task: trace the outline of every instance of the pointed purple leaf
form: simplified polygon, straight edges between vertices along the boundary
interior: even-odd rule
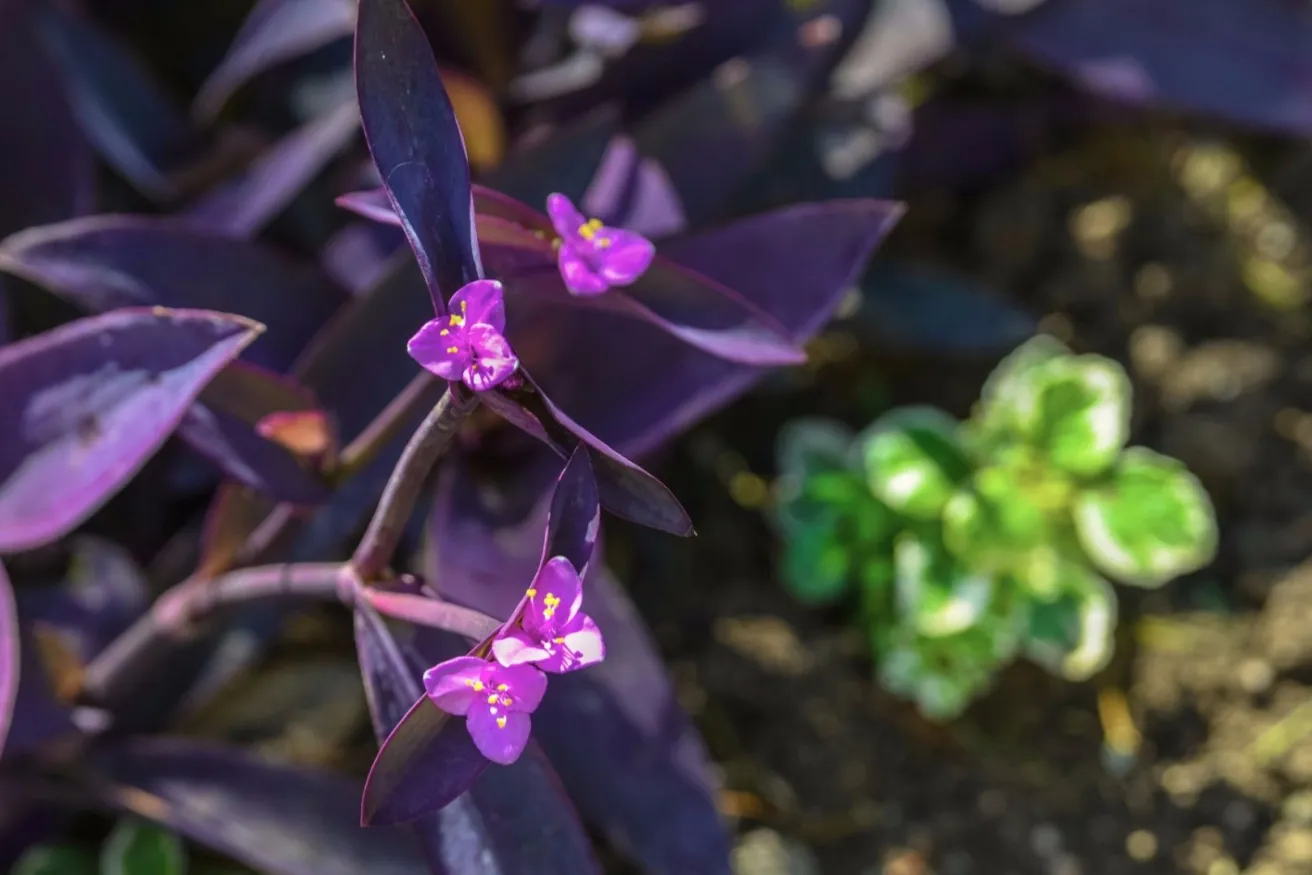
[[[383,188],[378,188],[347,193],[336,198],[335,203],[340,207],[377,223],[402,228],[402,222]]]
[[[90,209],[94,192],[94,158],[78,127],[57,80],[57,73],[41,50],[29,25],[29,6],[12,2],[0,5],[0,104],[5,110],[0,116],[0,187],[0,236],[28,226],[62,220]]]
[[[2,751],[11,725],[20,677],[20,642],[16,608],[14,602],[14,595],[3,565],[0,565],[0,751]]]
[[[235,237],[252,237],[282,211],[355,137],[359,123],[358,109],[352,101],[331,108],[302,126],[271,147],[239,178],[211,193],[184,214],[195,224]]]
[[[311,392],[290,379],[243,362],[235,362],[217,376],[201,394],[200,403],[191,407],[179,429],[179,435],[192,447],[213,461],[228,476],[275,500],[305,505],[319,503],[328,497],[330,490],[323,477],[304,463],[289,449],[260,435],[255,428],[261,420],[272,413],[314,410],[318,406]]]
[[[202,154],[203,137],[153,75],[128,48],[83,15],[74,12],[67,4],[43,4],[37,6],[36,31],[41,43],[55,65],[84,134],[109,164],[144,194],[157,200],[168,200],[178,194],[172,175]]]
[[[320,250],[320,260],[326,272],[334,281],[356,295],[362,295],[379,282],[384,273],[390,258],[397,252],[408,247],[403,234],[398,228],[379,227],[373,223],[361,221],[345,225]]]
[[[247,17],[224,58],[201,87],[193,108],[196,115],[204,119],[215,117],[232,94],[253,77],[278,64],[309,53],[338,39],[349,37],[355,27],[356,5],[352,0],[262,0]]]
[[[567,558],[581,576],[586,575],[598,540],[600,525],[600,506],[597,487],[588,455],[583,446],[577,446],[574,450],[557,480],[548,514],[541,564],[554,557],[561,556]]]
[[[197,842],[271,875],[423,875],[427,867],[411,840],[386,831],[365,829],[357,824],[358,785],[326,773],[315,773],[259,760],[246,752],[178,739],[125,740],[101,747],[89,760],[86,791],[99,805],[150,819]]]
[[[523,316],[534,325],[534,342],[513,339],[525,370],[532,372],[555,402],[585,427],[629,455],[642,455],[747,390],[766,371],[716,359],[648,326],[600,318],[587,313],[542,306]],[[902,212],[899,205],[875,201],[837,201],[793,206],[745,219],[718,229],[661,242],[666,257],[732,288],[786,327],[794,344],[806,341],[829,319],[845,292],[855,284],[869,255]]]
[[[525,374],[524,385],[514,390],[499,389],[483,394],[484,403],[501,416],[548,445],[564,459],[582,442],[589,450],[602,505],[611,512],[630,521],[681,536],[694,534],[690,518],[668,488],[657,479],[610,447],[563,413]]]
[[[439,710],[426,696],[420,679],[426,667],[415,653],[406,658],[383,619],[367,604],[357,607],[355,625],[357,650],[376,736],[380,739],[380,748],[365,785],[360,816],[363,824],[379,826],[411,822],[445,807],[470,788],[491,764],[474,746],[463,721]]]
[[[585,818],[601,826],[619,846],[659,875],[727,872],[728,842],[714,804],[714,782],[700,738],[676,701],[656,648],[630,602],[596,562],[585,584],[585,603],[607,639],[607,660],[584,671],[557,678],[535,716],[534,732]],[[498,491],[496,483],[476,482],[467,466],[456,465],[446,471],[431,519],[430,539],[438,548],[426,552],[433,564],[425,570],[430,579],[440,582],[443,597],[500,616],[512,610],[523,592],[513,584],[532,572],[534,544],[544,520],[545,502],[526,512],[526,496],[517,495],[524,468],[508,478],[511,495]],[[541,467],[531,462],[528,472]]]
[[[412,762],[406,780],[418,799],[426,792],[428,800],[417,817],[394,802],[379,811],[376,823],[389,822],[389,815],[412,824],[434,872],[456,875],[526,872],[554,875],[600,873],[590,843],[558,781],[536,746],[531,743],[514,766],[493,768],[475,751],[461,720],[450,721],[433,746]],[[422,707],[439,714],[424,695],[419,678],[424,667],[465,651],[450,637],[426,632],[421,635],[426,651],[421,655],[411,646],[400,646],[377,614],[366,606],[356,614],[357,645],[377,735],[385,739],[390,726],[410,720],[428,726],[428,717],[409,717]],[[458,785],[465,784],[468,791],[443,800]],[[408,702],[418,697],[417,703],[407,712]],[[481,766],[462,755],[481,759]]]
[[[423,272],[437,312],[444,312],[444,298],[482,275],[474,229],[469,167],[462,136],[427,37],[404,0],[361,0],[358,18],[355,51],[357,93],[365,135],[380,177]]]
[[[103,504],[140,468],[174,429],[205,385],[255,339],[263,327],[241,317],[201,310],[126,309],[75,322],[0,350],[0,421],[9,432],[0,443],[0,552],[31,549],[68,533]]]
[[[248,361],[279,371],[284,370],[320,326],[347,298],[314,266],[296,262],[263,245],[229,238],[182,225],[172,219],[102,215],[25,230],[0,242],[0,268],[42,286],[87,311],[100,312],[121,307],[151,305],[229,311],[244,315],[268,325],[269,333],[244,356]]]
[[[1312,44],[1312,8],[1285,0],[1252,0],[1242,3],[1220,0],[1061,0],[1048,3],[1026,15],[1000,17],[998,24],[1003,37],[1041,63],[1064,72],[1095,93],[1120,102],[1141,105],[1163,104],[1297,134],[1312,134],[1312,56],[1306,48]]]
[[[17,594],[17,610],[22,629],[22,672],[7,750],[10,755],[26,754],[40,747],[57,745],[74,730],[68,706],[57,698],[36,645],[36,634],[54,635],[82,664],[93,658],[145,610],[149,603],[149,592],[144,573],[125,549],[109,541],[87,535],[72,539],[72,550],[65,581],[55,586],[21,588]]]

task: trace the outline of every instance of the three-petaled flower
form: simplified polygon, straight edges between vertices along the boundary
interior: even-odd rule
[[[462,380],[473,391],[486,391],[505,381],[518,368],[518,360],[504,336],[505,316],[502,285],[494,280],[477,280],[464,286],[450,299],[448,315],[433,319],[420,328],[408,344],[408,352],[425,369],[447,380]]]
[[[602,661],[605,651],[602,634],[590,617],[582,612],[582,583],[571,561],[558,555],[541,566],[518,609],[491,641],[491,658],[471,655],[450,659],[428,670],[423,677],[427,694],[436,707],[451,714],[466,717],[468,730],[477,749],[490,760],[505,766],[516,761],[527,744],[531,727],[530,715],[542,701],[548,682],[544,672],[567,673]]]
[[[566,286],[570,293],[581,296],[599,295],[612,287],[630,285],[643,275],[654,258],[655,248],[651,241],[634,232],[610,227],[595,219],[588,220],[565,195],[554,193],[547,198],[547,211],[553,226],[560,239],[558,250],[558,265]]]
[[[504,765],[515,763],[527,743],[531,728],[530,714],[538,707],[546,691],[547,677],[532,665],[523,664],[508,667],[475,656],[466,656],[444,661],[424,674],[425,691],[437,707],[453,715],[466,716],[468,730],[477,749],[491,761]]]
[[[500,663],[507,666],[531,663],[546,672],[563,673],[580,669],[601,661],[606,653],[600,631],[592,619],[581,611],[583,596],[581,579],[567,557],[556,556],[543,565],[526,594],[525,604],[519,624],[511,623],[492,644],[493,654]]]

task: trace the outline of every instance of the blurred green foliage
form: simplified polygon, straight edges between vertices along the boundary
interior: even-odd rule
[[[1052,338],[1039,336],[1014,351],[992,372],[972,417],[963,423],[934,408],[910,407],[891,410],[859,435],[828,420],[794,420],[780,437],[775,519],[783,537],[782,578],[796,597],[814,605],[852,600],[869,635],[879,681],[891,692],[914,701],[926,716],[938,720],[953,718],[987,689],[999,669],[1020,655],[1071,681],[1086,679],[1104,667],[1111,654],[1117,611],[1116,595],[1106,579],[1151,588],[1208,564],[1215,554],[1216,520],[1208,494],[1180,462],[1142,447],[1127,447],[1131,407],[1131,383],[1118,363],[1100,356],[1074,354]]]

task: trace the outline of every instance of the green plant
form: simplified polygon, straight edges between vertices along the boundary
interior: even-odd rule
[[[1117,615],[1116,595],[1104,576],[1138,587],[1156,587],[1212,561],[1217,529],[1211,502],[1200,484],[1179,461],[1140,447],[1127,447],[1132,389],[1122,367],[1105,357],[1074,354],[1053,339],[1038,336],[1016,350],[990,375],[971,419],[961,423],[936,408],[911,407],[892,410],[859,434],[828,420],[794,420],[781,435],[775,517],[784,542],[781,577],[797,598],[817,605],[856,597],[870,640],[880,683],[936,719],[950,719],[986,690],[999,668],[1021,655],[1070,680],[1087,679],[1103,667],[1110,656]]]
[[[98,861],[92,852],[73,845],[37,845],[28,850],[15,866],[14,875],[187,875],[187,858],[182,842],[176,835],[161,828],[132,818],[124,818],[118,822],[101,847]]]

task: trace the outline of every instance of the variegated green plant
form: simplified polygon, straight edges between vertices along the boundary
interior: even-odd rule
[[[1141,587],[1155,587],[1212,561],[1217,527],[1208,494],[1180,462],[1142,447],[1128,447],[1132,388],[1121,366],[1106,357],[1074,354],[1052,338],[1037,337],[1015,351],[989,377],[973,415],[963,423],[934,408],[912,407],[890,411],[859,435],[833,421],[797,420],[781,435],[775,518],[783,538],[782,576],[789,589],[805,602],[820,604],[855,598],[867,628],[880,682],[938,720],[954,716],[987,689],[999,668],[1021,655],[1072,681],[1089,678],[1110,658],[1117,615],[1116,596],[1106,578]]]

